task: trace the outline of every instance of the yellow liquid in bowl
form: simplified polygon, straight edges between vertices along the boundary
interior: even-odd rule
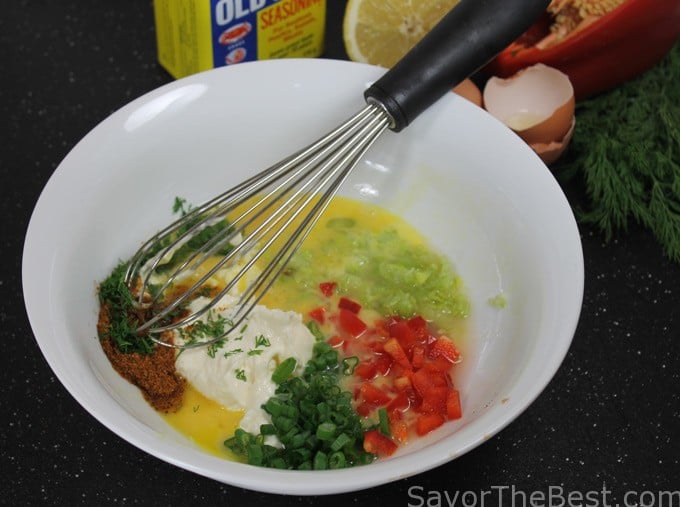
[[[228,410],[221,405],[205,396],[189,385],[186,389],[182,407],[175,413],[164,414],[164,418],[171,426],[184,435],[188,437],[191,441],[204,450],[216,456],[233,460],[238,460],[223,444],[224,440],[232,436],[238,427],[243,415],[242,411]]]
[[[340,278],[344,269],[342,254],[327,246],[338,236],[338,230],[328,223],[334,220],[350,220],[361,230],[375,234],[388,229],[393,229],[405,243],[415,246],[424,246],[428,243],[417,230],[401,218],[380,207],[351,199],[335,197],[305,241],[300,251],[311,258],[311,272],[307,272],[303,279],[281,276],[259,303],[267,307],[297,312],[303,315],[303,320],[307,320],[306,315],[325,300],[318,288],[320,281],[334,281]],[[244,412],[229,410],[206,397],[189,385],[181,408],[175,413],[163,416],[169,424],[204,450],[214,455],[238,461],[236,457],[223,445],[224,441],[232,436],[239,425]],[[445,318],[442,325],[456,337],[458,346],[463,335],[464,318]]]

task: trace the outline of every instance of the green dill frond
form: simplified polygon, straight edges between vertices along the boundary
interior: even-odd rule
[[[140,336],[135,332],[140,323],[134,308],[134,298],[125,282],[125,276],[128,266],[127,262],[120,262],[107,278],[100,284],[98,294],[100,305],[107,308],[109,316],[109,327],[100,339],[111,339],[122,353],[136,353],[147,354],[153,352],[154,342],[147,337]]]
[[[676,45],[660,63],[638,78],[623,84],[611,91],[577,103],[576,127],[569,152],[556,172],[560,178],[569,179],[577,175],[582,175],[589,203],[586,208],[576,210],[577,220],[597,226],[608,241],[618,232],[625,231],[630,223],[637,223],[650,230],[671,260],[680,263],[680,43]]]

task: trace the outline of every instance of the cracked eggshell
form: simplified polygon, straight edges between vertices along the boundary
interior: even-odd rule
[[[555,141],[548,143],[538,143],[530,144],[530,146],[546,165],[549,165],[555,162],[565,151],[572,137],[575,125],[575,118],[573,118],[569,129],[565,135],[561,140]]]
[[[556,69],[540,63],[524,69],[507,79],[493,77],[488,80],[484,88],[483,101],[486,110],[513,130],[528,144],[547,144],[563,140],[571,127],[575,109],[575,101],[573,87],[567,75]]]

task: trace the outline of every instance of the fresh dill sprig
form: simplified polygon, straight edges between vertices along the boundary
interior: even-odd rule
[[[181,328],[177,330],[186,345],[192,345],[199,342],[211,340],[218,338],[225,335],[225,325],[233,326],[232,322],[221,315],[217,314],[211,309],[207,314],[205,321],[199,320],[187,328]],[[224,346],[226,342],[226,338],[222,338],[210,344],[207,348],[207,352],[210,357],[215,357],[217,351]]]
[[[140,323],[134,309],[134,298],[125,282],[125,276],[128,264],[121,261],[108,277],[100,284],[98,294],[100,305],[107,307],[109,319],[109,326],[99,339],[111,339],[121,352],[147,354],[153,352],[154,342],[147,337],[140,336],[135,332]]]
[[[170,259],[159,264],[156,269],[159,273],[168,271],[177,266],[203,245],[207,243],[220,233],[224,236],[234,230],[226,219],[207,226],[193,234],[191,239],[176,249]],[[166,239],[157,241],[153,247],[149,249],[146,256],[141,261],[142,265],[155,255],[171,244],[205,217],[199,214],[193,217],[187,217],[186,222]],[[182,197],[175,197],[172,208],[173,214],[186,217],[195,207]],[[226,255],[235,247],[230,243],[226,243],[215,253],[219,255]]]
[[[556,169],[558,177],[567,180],[579,175],[583,178],[589,202],[585,208],[574,210],[579,221],[597,226],[608,241],[618,232],[627,230],[630,223],[635,222],[650,230],[662,247],[668,258],[675,262],[680,262],[680,44],[676,44],[661,62],[638,78],[623,84],[612,91],[578,102],[576,112],[576,127],[569,152]]]
[[[134,302],[134,297],[125,282],[125,275],[130,262],[120,262],[107,278],[99,285],[98,294],[101,307],[106,306],[110,323],[108,328],[100,334],[100,339],[111,339],[122,353],[152,353],[155,344],[149,337],[137,335],[136,330],[141,323]],[[158,271],[168,270],[183,261],[204,243],[231,227],[226,219],[206,227],[175,251],[170,261],[159,266]],[[179,330],[186,343],[192,343],[205,338],[216,338],[224,334],[225,324],[232,325],[232,323],[222,317],[214,318],[209,317],[206,322],[198,322],[188,331]],[[195,224],[201,218],[197,216],[194,220],[190,220],[171,237],[157,243],[150,253],[141,262],[142,264],[155,255]],[[194,208],[183,198],[176,196],[172,209],[174,214],[185,216]],[[210,345],[207,351],[212,357],[225,342],[220,340]],[[217,253],[224,255],[234,248],[231,244],[227,244]],[[151,284],[146,287],[151,294],[155,294],[159,287]],[[176,314],[169,314],[167,318],[172,319]],[[209,288],[203,292],[210,292]]]

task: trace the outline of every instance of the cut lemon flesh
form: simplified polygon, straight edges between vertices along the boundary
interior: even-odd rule
[[[343,35],[346,51],[351,60],[390,68],[401,58],[450,10],[457,4],[459,0],[349,0],[346,8],[343,26]]]

